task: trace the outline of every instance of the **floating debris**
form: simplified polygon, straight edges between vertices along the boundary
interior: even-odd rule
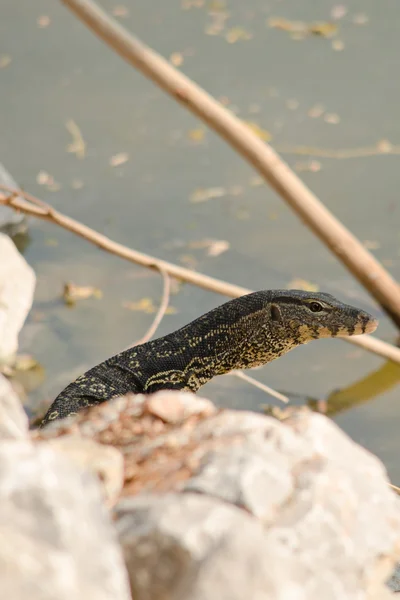
[[[309,36],[314,35],[326,38],[330,38],[337,34],[338,28],[336,24],[331,22],[317,22],[307,23],[300,21],[291,21],[284,18],[276,17],[271,17],[267,22],[269,27],[282,30],[289,33],[296,39],[302,39]]]
[[[67,152],[75,154],[77,158],[82,159],[85,157],[86,151],[86,145],[82,134],[80,129],[74,120],[71,119],[66,122],[65,126],[72,137],[72,141],[67,147]]]
[[[41,28],[46,28],[50,25],[51,21],[49,16],[45,15],[41,15],[43,16],[38,17],[37,22],[38,27]]]
[[[125,18],[129,16],[129,12],[128,8],[124,5],[116,5],[111,11],[111,12],[114,17],[121,18]]]
[[[194,241],[189,243],[188,247],[192,249],[206,249],[206,255],[212,257],[216,257],[227,251],[230,247],[230,243],[225,240],[217,240],[206,239],[202,240]]]
[[[363,243],[364,247],[370,250],[376,250],[380,248],[381,246],[380,242],[376,240],[364,240]]]
[[[209,200],[223,197],[228,194],[227,189],[222,187],[216,187],[207,189],[201,188],[197,188],[192,194],[190,198],[190,203],[195,203],[204,202]]]
[[[369,18],[366,14],[362,13],[354,15],[353,19],[353,23],[357,25],[364,25],[368,23],[369,22]]]
[[[75,305],[78,300],[88,299],[92,297],[97,299],[101,299],[103,295],[101,290],[97,288],[90,286],[79,286],[71,282],[66,282],[64,286],[62,297],[65,303],[69,306]]]
[[[0,69],[3,69],[7,67],[11,64],[12,58],[11,60],[11,56],[4,54],[5,55],[0,55]]]
[[[299,278],[295,278],[290,281],[286,287],[288,288],[286,289],[297,289],[305,291],[314,292],[318,292],[320,288],[318,284],[314,284],[306,280]]]
[[[41,170],[37,175],[36,180],[39,185],[46,186],[49,191],[58,191],[61,189],[61,185],[57,182],[56,181],[53,176],[46,172],[47,171]]]
[[[109,162],[110,166],[114,167],[114,168],[122,165],[126,163],[129,159],[129,155],[125,152],[121,152],[111,157]]]
[[[332,46],[333,50],[337,51],[341,51],[344,50],[345,45],[343,41],[343,40],[338,39],[334,39],[333,41],[332,39]]]
[[[231,44],[235,43],[239,41],[247,41],[251,39],[252,39],[253,35],[251,33],[240,27],[235,27],[227,31],[225,37],[226,41]]]
[[[295,170],[298,172],[302,172],[306,171],[311,172],[318,172],[321,170],[322,166],[320,162],[315,160],[309,160],[311,161],[303,162],[299,162],[295,164]]]
[[[333,113],[326,113],[324,117],[324,121],[329,124],[337,124],[340,122],[340,118],[337,114]]]
[[[348,13],[348,9],[346,6],[342,5],[336,5],[331,9],[331,13],[330,14],[331,18],[335,20],[339,20],[343,18]]]
[[[316,104],[307,112],[308,116],[312,118],[317,118],[321,117],[324,113],[325,112],[325,108],[320,104]]]
[[[258,137],[264,141],[268,142],[272,140],[272,136],[269,131],[266,130],[259,126],[256,122],[250,121],[244,121],[244,122],[253,132]]]
[[[157,312],[158,308],[154,303],[152,299],[148,297],[145,297],[135,302],[125,302],[121,305],[125,308],[132,311],[136,311],[143,312],[147,314],[151,314]],[[168,306],[164,314],[177,314],[177,309],[171,306]]]
[[[188,132],[188,135],[191,140],[196,142],[200,142],[204,141],[206,131],[204,128],[200,127],[199,128],[193,129]]]
[[[170,54],[170,59],[169,59],[171,63],[172,64],[176,67],[178,67],[182,65],[184,61],[183,55],[181,53],[177,52]]]

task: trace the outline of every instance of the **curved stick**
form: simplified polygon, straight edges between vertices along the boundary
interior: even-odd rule
[[[162,276],[163,280],[163,293],[161,302],[158,310],[151,325],[143,337],[136,341],[133,345],[134,346],[140,345],[145,343],[149,341],[153,336],[157,330],[165,314],[168,307],[170,295],[170,279],[167,271],[163,268],[155,264],[155,268],[159,271]],[[129,346],[127,349],[131,348],[132,346]]]

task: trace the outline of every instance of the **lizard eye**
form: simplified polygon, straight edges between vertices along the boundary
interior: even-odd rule
[[[317,312],[321,312],[323,310],[323,306],[318,302],[313,302],[311,303],[310,304],[310,310],[315,313]]]

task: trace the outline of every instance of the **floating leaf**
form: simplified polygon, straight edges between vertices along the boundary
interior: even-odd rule
[[[325,110],[324,106],[320,105],[322,104],[316,104],[318,105],[314,105],[307,113],[309,117],[314,118],[318,118],[322,116],[324,114]]]
[[[338,29],[337,25],[333,23],[329,22],[317,22],[309,25],[308,29],[310,33],[316,35],[327,38],[333,37],[337,33]]]
[[[375,240],[365,240],[363,243],[364,247],[370,250],[375,250],[380,248],[381,246],[380,242]]]
[[[146,297],[136,302],[124,302],[122,306],[127,309],[132,311],[136,311],[143,312],[149,314],[155,313],[159,308],[154,304],[152,298]],[[172,306],[168,306],[164,314],[177,314],[177,309]]]
[[[45,171],[40,171],[37,176],[36,180],[39,185],[43,185],[47,187],[48,190],[53,191],[58,191],[61,187],[59,183],[55,181],[54,177]]]
[[[54,247],[58,246],[59,243],[57,239],[55,238],[47,238],[45,241],[45,245],[47,246]]]
[[[332,19],[337,20],[341,19],[347,14],[348,10],[347,6],[341,5],[336,5],[331,9],[331,13],[330,15]]]
[[[219,198],[223,197],[227,195],[227,190],[222,187],[216,187],[214,188],[210,188],[206,189],[202,188],[197,188],[192,194],[190,198],[190,202],[195,203],[203,202],[207,201],[211,199]]]
[[[319,286],[308,281],[300,278],[293,278],[286,287],[288,288],[286,289],[299,289],[304,291],[317,292],[319,291]]]
[[[212,257],[216,257],[227,251],[230,247],[230,243],[228,241],[224,240],[217,240],[213,242],[212,242],[208,248],[207,253],[208,256]]]
[[[170,61],[174,66],[178,67],[182,65],[183,63],[183,56],[181,53],[175,52],[176,53],[172,53],[170,57]]]
[[[11,62],[11,57],[8,55],[0,55],[0,69],[6,68]]]
[[[393,147],[392,143],[389,140],[385,139],[381,139],[377,144],[377,150],[381,153],[388,153],[392,151]]]
[[[194,129],[190,130],[188,134],[190,139],[196,142],[200,142],[204,140],[206,131],[204,128],[196,128],[198,129]]]
[[[369,19],[367,15],[363,13],[358,14],[354,15],[353,20],[354,24],[359,25],[364,25],[368,23]]]
[[[332,46],[333,50],[337,51],[341,51],[344,50],[345,45],[343,41],[338,39],[336,39],[332,41]]]
[[[97,299],[102,298],[102,292],[100,289],[90,286],[79,286],[71,282],[65,282],[62,296],[66,304],[71,306],[75,304],[77,300],[87,299],[93,297]]]
[[[41,28],[46,28],[49,26],[51,21],[49,16],[45,15],[41,15],[43,16],[38,17],[37,22],[38,27]]]
[[[337,124],[340,122],[340,118],[337,114],[333,113],[328,113],[324,116],[324,120],[326,123],[333,124]]]
[[[262,128],[256,123],[252,121],[244,121],[244,122],[258,137],[264,141],[268,142],[272,139],[272,135],[266,130]]]
[[[86,151],[86,144],[83,137],[82,133],[80,129],[74,120],[71,119],[66,122],[66,127],[68,131],[72,137],[72,141],[67,147],[67,152],[75,154],[77,158],[82,159],[85,157]]]
[[[111,11],[113,16],[121,18],[125,18],[129,15],[129,11],[127,7],[124,5],[116,5]]]
[[[311,172],[317,172],[321,170],[322,166],[320,162],[315,160],[310,160],[306,162],[297,162],[295,165],[295,170],[298,172],[308,171]]]
[[[110,159],[110,165],[113,167],[117,167],[121,165],[126,163],[129,159],[129,157],[128,153],[123,152],[112,156]]]
[[[230,243],[225,240],[219,240],[203,239],[205,240],[194,241],[189,243],[189,248],[194,249],[205,249],[208,256],[216,257],[225,252],[230,248]]]
[[[240,27],[236,27],[231,29],[226,33],[225,38],[226,39],[228,43],[235,43],[238,41],[246,41],[252,39],[252,34],[244,29]]]
[[[151,298],[145,297],[138,301],[134,302],[124,302],[123,307],[133,311],[140,311],[149,314],[156,312],[157,308],[154,304]]]
[[[16,355],[13,365],[13,368],[17,371],[26,371],[34,369],[39,366],[38,360],[34,359],[32,355],[26,354]]]
[[[269,27],[282,30],[287,32],[299,39],[312,35],[317,35],[326,38],[334,37],[338,30],[337,24],[330,22],[317,22],[307,23],[300,21],[291,21],[284,18],[277,17],[273,17],[268,20]]]
[[[45,376],[45,371],[43,367],[33,356],[26,354],[17,355],[11,364],[0,366],[0,372],[10,379],[10,383],[20,398],[25,398],[26,394],[34,390],[43,383]]]

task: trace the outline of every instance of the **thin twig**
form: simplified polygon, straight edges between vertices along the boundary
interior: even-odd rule
[[[0,190],[6,191],[8,195],[0,195],[0,204],[7,205],[15,209],[58,225],[68,230],[89,242],[104,250],[131,262],[153,269],[164,269],[170,276],[215,293],[234,298],[251,293],[249,289],[229,283],[153,257],[129,248],[112,240],[75,220],[62,214],[25,191],[8,187],[0,184]],[[351,343],[384,358],[400,364],[400,350],[392,345],[368,335],[364,335],[360,337],[344,337],[340,339]],[[36,207],[25,199],[34,200]],[[15,193],[22,197],[15,197]]]
[[[276,146],[276,149],[283,154],[315,157],[319,158],[336,159],[340,160],[356,158],[363,158],[379,156],[398,155],[400,154],[400,145],[391,145],[380,147],[380,145],[355,148],[332,149],[307,146],[292,146],[288,144]]]
[[[276,398],[284,403],[289,403],[289,398],[279,392],[268,386],[239,370],[234,371],[230,374],[262,390],[272,396]]]
[[[393,489],[399,496],[400,494],[400,487],[397,486],[391,483],[389,483],[389,487]]]
[[[167,271],[163,268],[157,265],[156,268],[161,274],[163,279],[163,293],[161,302],[158,310],[151,325],[145,335],[132,345],[135,346],[148,342],[153,336],[157,330],[165,314],[168,307],[170,295],[170,279]],[[127,349],[131,347],[130,345]]]
[[[257,137],[249,127],[188,78],[176,69],[166,60],[131,34],[91,0],[61,0],[65,5],[99,37],[124,59],[136,68],[189,110],[203,120],[244,157],[291,207],[306,224],[353,274],[375,298],[398,327],[400,326],[400,288],[396,282],[378,261],[336,217],[329,211],[269,145]]]

